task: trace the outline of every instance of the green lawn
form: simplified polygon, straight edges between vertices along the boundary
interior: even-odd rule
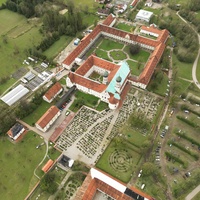
[[[122,49],[124,45],[124,44],[119,43],[108,39],[104,39],[100,45],[99,46],[100,49],[107,51],[115,49]]]
[[[107,108],[108,108],[108,104],[104,102],[101,101],[96,108],[96,110],[101,111],[102,111]]]
[[[75,95],[76,97],[76,98],[72,104],[69,109],[70,110],[74,112],[76,112],[80,109],[82,105],[86,105],[86,106],[94,108],[97,104],[98,100],[98,98],[92,95],[84,93],[80,91],[76,91]]]
[[[0,44],[0,65],[1,71],[0,78],[7,76],[8,77],[9,76],[22,66],[22,64],[23,60],[27,58],[27,55],[26,50],[34,45],[36,45],[41,41],[42,37],[42,36],[39,32],[39,26],[32,26],[36,23],[35,22],[31,22],[27,23],[27,19],[21,15],[18,14],[5,9],[4,10],[0,10],[0,17],[1,21],[0,26],[0,37],[1,35]],[[8,88],[8,87],[14,82],[10,81],[9,82],[2,85],[1,84],[1,89],[4,90]],[[7,34],[6,37],[2,35]],[[2,90],[1,93],[3,92]]]
[[[5,0],[0,0],[0,5],[1,5],[7,1]]]
[[[118,23],[116,26],[117,29],[123,30],[127,32],[133,32],[134,31],[134,27],[126,24],[124,23]]]
[[[178,92],[177,90],[178,94],[182,94],[182,93],[186,92],[191,83],[191,82],[186,81],[182,79],[178,78],[176,81],[179,87]]]
[[[110,55],[114,60],[121,60],[119,61],[126,59],[127,58],[126,54],[122,51],[112,51],[111,50]]]
[[[147,90],[153,92],[162,96],[165,96],[165,94],[167,91],[168,78],[166,74],[164,72],[161,82],[159,82],[159,85],[157,79],[151,79],[150,82],[147,87]],[[155,82],[157,86],[154,88],[153,85]]]
[[[40,148],[41,149],[36,149],[36,146],[44,141],[37,135],[32,132],[30,130],[24,137],[22,141],[21,141],[16,144],[11,143],[7,138],[3,137],[0,138],[0,149],[1,153],[0,158],[1,162],[0,163],[0,185],[1,199],[18,200],[24,199],[31,190],[30,186],[35,185],[38,179],[33,178],[33,174],[34,170],[39,163],[42,159],[45,153],[45,145]],[[35,182],[31,182],[32,179]]]
[[[15,83],[17,81],[13,78],[11,78],[3,84],[0,84],[0,94],[1,94],[7,89]]]
[[[39,119],[39,118],[53,105],[46,102],[47,101],[42,101],[41,105],[32,113],[28,116],[23,119],[23,121],[24,121],[30,125],[32,126],[32,125],[36,123]]]
[[[148,59],[150,55],[150,53],[146,51],[145,51],[142,49],[140,49],[139,53],[134,55],[131,54],[129,50],[130,46],[126,46],[124,49],[125,52],[128,53],[128,54],[130,58],[131,59],[136,60],[140,62],[146,62]]]
[[[127,143],[121,144],[116,144],[114,143],[116,142],[112,141],[96,164],[96,167],[104,171],[123,182],[127,183],[130,179],[132,173],[137,164],[140,159],[140,154],[137,153],[128,147],[129,146],[125,144]],[[126,152],[125,155],[129,158],[133,158],[133,162],[132,163],[125,166],[126,168],[127,166],[127,170],[123,171],[123,174],[122,171],[112,167],[113,164],[118,166],[123,165],[123,163],[121,153],[119,153],[118,157],[115,157],[115,161],[112,161],[115,163],[112,163],[111,159],[111,155],[115,152]],[[121,165],[120,163],[121,161]]]
[[[138,70],[138,63],[131,60],[127,60],[127,62],[129,65],[131,72],[132,76],[133,75],[139,76],[141,73],[143,69],[143,65],[140,66]]]
[[[83,7],[87,5],[90,9],[94,7],[96,5],[97,6],[100,4],[93,2],[95,1],[89,0],[82,0],[80,3],[80,0],[73,0],[75,6],[76,4],[76,7],[81,7],[79,8],[83,9]],[[68,0],[65,0],[66,3]]]
[[[73,39],[70,37],[62,36],[59,40],[55,42],[52,46],[45,51],[44,54],[45,56],[46,54],[47,58],[52,58],[52,59],[56,57],[71,41]]]
[[[108,56],[107,52],[99,49],[95,49],[97,50],[95,52],[97,56],[101,58],[106,60],[111,61]]]
[[[173,63],[173,67],[174,71],[177,71],[178,75],[178,77],[181,77],[187,79],[192,80],[192,66],[193,64],[184,63],[179,61],[175,55],[173,53],[173,58],[172,56],[173,60],[172,59]]]

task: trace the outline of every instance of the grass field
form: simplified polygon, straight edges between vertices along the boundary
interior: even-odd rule
[[[0,55],[1,53],[0,60],[0,65],[1,71],[0,78],[4,76],[9,76],[15,71],[22,66],[22,63],[24,59],[26,59],[27,55],[26,53],[26,49],[30,48],[34,45],[36,45],[41,41],[42,37],[42,36],[39,32],[39,27],[35,26],[30,29],[29,24],[27,26],[27,19],[21,15],[18,14],[5,9],[4,10],[0,10],[0,17],[1,21],[0,28],[0,37],[1,35],[0,44]],[[6,36],[2,36],[7,33],[9,34]],[[32,21],[31,23],[30,21],[30,27],[31,25]],[[21,30],[21,35],[20,33]]]
[[[136,60],[140,62],[146,62],[148,59],[150,55],[150,53],[146,51],[145,51],[142,49],[140,49],[139,53],[134,55],[130,54],[129,47],[130,46],[126,46],[124,49],[125,52],[128,53],[128,54],[130,58],[131,59]]]
[[[16,144],[12,144],[7,138],[3,137],[0,138],[0,151],[3,152],[0,156],[1,161],[0,164],[0,185],[1,199],[18,200],[24,199],[30,190],[30,185],[33,186],[39,180],[35,179],[32,179],[34,175],[33,174],[34,170],[39,163],[42,159],[45,153],[45,145],[40,148],[41,149],[36,149],[36,146],[44,141],[40,137],[32,132],[28,132],[24,137],[22,141],[21,141]],[[31,183],[31,180],[34,180],[34,182]]]
[[[127,32],[133,32],[134,31],[134,27],[128,25],[124,23],[118,23],[115,27],[118,29],[123,30]]]
[[[125,45],[111,40],[106,39],[105,38],[99,46],[99,48],[103,50],[108,51],[115,49],[122,49],[123,47]]]
[[[0,0],[0,5],[1,5],[7,1],[5,0]]]
[[[42,101],[41,105],[32,113],[28,116],[23,119],[23,121],[24,121],[30,125],[32,126],[33,124],[37,122],[42,115],[50,108],[52,104],[47,103],[46,101]]]
[[[173,58],[172,56],[173,62],[173,67],[176,71],[177,69],[178,75],[178,77],[180,77],[190,80],[192,80],[192,64],[184,63],[179,61],[175,55],[173,53]]]
[[[70,37],[62,36],[59,40],[55,42],[52,46],[45,51],[44,54],[45,56],[46,54],[47,58],[52,58],[52,59],[56,57],[71,41],[73,39]]]
[[[115,60],[121,60],[119,61],[126,59],[127,58],[126,54],[122,51],[114,51],[116,50],[110,52],[110,56]]]
[[[139,76],[141,73],[143,69],[143,66],[141,66],[138,70],[138,63],[131,60],[127,60],[127,62],[129,65],[131,72],[132,76],[133,75]]]
[[[75,100],[72,104],[69,109],[70,110],[74,112],[76,112],[80,109],[82,105],[86,105],[86,106],[94,108],[97,104],[98,100],[98,98],[92,95],[84,93],[80,91],[76,91],[75,95],[76,99]]]
[[[140,158],[140,154],[137,153],[129,148],[128,148],[126,144],[116,145],[114,141],[112,141],[110,145],[107,148],[99,160],[96,165],[96,167],[108,173],[114,177],[126,183],[130,180],[131,175]],[[128,169],[122,173],[121,171],[116,169],[117,168],[113,168],[111,163],[110,156],[116,151],[126,151],[128,156],[134,158],[132,163],[126,167],[128,167]],[[120,165],[120,159],[119,161],[116,157],[115,163]],[[120,157],[120,153],[119,156],[117,157]]]
[[[111,61],[108,56],[107,52],[100,49],[96,49],[95,53],[96,53],[97,56],[101,58],[106,60]]]
[[[196,194],[194,198],[191,199],[194,200],[199,200],[200,198],[200,191],[197,195]]]

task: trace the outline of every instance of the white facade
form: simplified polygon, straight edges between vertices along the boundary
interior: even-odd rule
[[[60,115],[62,113],[59,111],[46,125],[45,127],[41,127],[40,125],[36,123],[35,126],[36,124],[36,128],[37,128],[43,132],[46,132],[50,127],[56,120]]]
[[[138,21],[142,21],[149,22],[153,14],[154,13],[149,11],[143,10],[141,9],[137,14],[135,20]]]
[[[50,99],[48,99],[44,94],[43,96],[43,100],[49,103],[51,103],[53,100],[54,99],[63,91],[63,88],[62,88]]]

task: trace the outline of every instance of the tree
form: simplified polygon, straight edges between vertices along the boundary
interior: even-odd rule
[[[146,162],[146,164],[145,162],[142,168],[144,177],[145,176],[156,175],[159,174],[157,172],[157,168],[154,164],[150,162]]]
[[[51,172],[47,173],[42,179],[40,184],[40,188],[45,191],[51,194],[54,194],[57,190],[58,185],[55,183],[55,174]]]
[[[140,50],[140,46],[137,44],[133,45],[131,45],[129,50],[132,56],[133,55],[138,54]]]

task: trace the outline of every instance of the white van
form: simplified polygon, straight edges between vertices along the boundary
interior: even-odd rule
[[[145,185],[146,184],[142,184],[141,189],[144,189]]]
[[[188,114],[190,112],[188,110],[184,110],[184,112]]]

